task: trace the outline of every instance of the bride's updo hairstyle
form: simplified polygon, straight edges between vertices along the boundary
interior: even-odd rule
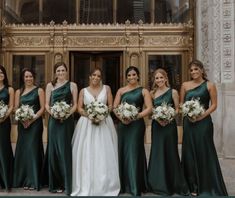
[[[98,67],[94,67],[96,68],[91,69],[89,75],[90,76],[92,76],[93,73],[97,71],[100,71],[101,75],[101,80],[103,76],[103,74],[102,69]]]
[[[100,71],[101,75],[100,84],[101,87],[103,84],[102,80],[103,78],[103,73],[101,68],[97,67],[96,67],[92,69],[91,68],[89,75],[89,80],[90,82],[90,78],[94,72],[95,74],[96,71]]]
[[[140,73],[138,68],[134,66],[129,66],[126,70],[125,75],[127,80],[128,73],[133,70],[135,71],[138,77],[138,81],[140,81]]]
[[[190,62],[188,66],[189,70],[190,70],[193,65],[201,69],[202,71],[202,78],[207,81],[208,81],[206,72],[204,66],[202,62],[198,60],[194,60]]]

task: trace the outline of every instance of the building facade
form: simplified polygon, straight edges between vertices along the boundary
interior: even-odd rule
[[[234,123],[235,117],[233,111],[235,93],[234,72],[234,25],[234,0],[144,0],[115,0],[111,1],[101,0],[94,1],[84,0],[61,1],[23,0],[4,0],[1,4],[0,14],[1,20],[1,44],[0,63],[5,66],[11,83],[15,89],[19,87],[19,73],[25,67],[32,67],[37,72],[37,83],[43,87],[53,78],[53,65],[59,61],[64,61],[69,67],[69,78],[77,83],[79,90],[88,84],[88,73],[92,67],[101,67],[104,72],[104,81],[111,86],[114,95],[119,87],[125,85],[125,69],[130,65],[136,66],[140,69],[141,77],[141,84],[147,88],[151,87],[151,78],[154,70],[160,67],[167,69],[171,86],[179,90],[182,82],[189,79],[187,65],[193,58],[198,58],[205,64],[209,79],[216,83],[218,90],[219,105],[217,111],[213,115],[215,127],[215,139],[217,150],[220,156],[228,158],[235,158],[235,142]],[[182,124],[179,118],[179,136],[181,136]],[[146,142],[150,142],[149,133],[147,129]],[[12,140],[15,141],[16,135],[14,127]],[[150,128],[149,120],[145,120]],[[43,136],[46,140],[46,131]],[[52,9],[54,5],[57,9]]]

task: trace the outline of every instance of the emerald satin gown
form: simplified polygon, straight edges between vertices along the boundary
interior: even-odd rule
[[[42,138],[43,126],[42,117],[40,117],[32,123],[28,128],[24,128],[21,122],[18,122],[18,136],[15,153],[14,174],[13,187],[29,187],[34,188],[38,190],[40,189],[40,182],[42,166],[43,156],[44,156],[43,149]],[[35,114],[40,108],[40,102],[38,92],[38,88],[35,88],[28,93],[20,96],[20,105],[25,104],[23,105],[28,105],[33,107]]]
[[[178,153],[178,143],[177,128],[176,121],[174,120],[166,126],[161,126],[157,121],[153,120],[152,122],[151,135],[152,133],[151,140],[152,138],[151,145],[150,158],[149,162],[148,171],[148,180],[149,190],[154,193],[164,195],[171,195],[175,194],[188,195],[188,187],[183,174]],[[172,98],[172,89],[168,89],[165,93],[158,97],[153,100],[153,104],[155,107],[160,106],[164,102],[174,107],[174,102]]]
[[[190,122],[187,117],[184,118],[183,123],[183,127],[184,133],[183,137],[182,154],[182,164],[184,172],[190,191],[191,192],[195,192],[200,195],[225,196],[227,195],[227,193],[216,152],[213,140],[213,125],[212,120],[210,115],[205,118],[201,120],[194,123]],[[184,100],[185,101],[191,100],[193,98],[200,98],[200,103],[204,106],[205,110],[209,108],[210,97],[206,81],[197,87],[186,92]]]
[[[123,124],[120,122],[117,129],[118,131],[118,141],[119,163],[119,170],[121,186],[121,190],[120,193],[130,193],[136,196],[141,194],[141,192],[146,192],[147,184],[147,171],[146,158],[145,153],[144,144],[145,124],[143,118],[138,120],[134,121],[127,125]],[[142,87],[140,87],[123,94],[121,98],[121,102],[126,102],[134,105],[139,108],[139,113],[142,108],[144,103],[144,99],[142,93]]]
[[[12,150],[10,137],[11,127],[11,122],[9,116],[4,122],[0,123],[0,188],[2,188],[8,190],[12,187],[13,165],[13,154]],[[4,88],[0,90],[0,101],[3,101],[7,106],[9,102],[9,93],[8,88],[4,87]]]
[[[74,130],[74,120],[72,116],[62,122],[61,121],[50,116],[48,124],[48,145],[47,149],[48,159],[48,165],[49,187],[49,191],[54,192],[59,189],[64,189],[67,195],[71,194],[72,182],[72,153],[71,142]],[[70,82],[68,82],[52,91],[51,95],[50,106],[53,106],[54,103],[58,101],[64,101],[68,104],[72,104],[72,95],[70,87]]]

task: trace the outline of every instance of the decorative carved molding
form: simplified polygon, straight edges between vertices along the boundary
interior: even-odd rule
[[[222,70],[221,74],[221,78],[222,82],[226,83],[230,83],[234,81],[234,76],[235,68],[234,64],[235,62],[234,58],[235,60],[234,46],[235,48],[234,39],[234,1],[232,0],[223,0],[221,5],[222,9],[222,15],[221,32],[223,32],[222,37],[222,41],[221,52],[222,50],[221,57],[222,55],[221,61],[221,70]]]
[[[17,37],[12,36],[10,37],[4,37],[3,43],[3,47],[9,48],[16,47],[29,47],[31,48],[43,46],[46,47],[48,46],[49,48],[50,40],[48,37],[29,37],[25,36]]]
[[[209,18],[209,11],[208,13],[209,5],[209,1],[207,0],[203,0],[198,2],[199,4],[201,13],[198,14],[202,17],[201,18],[200,24],[201,34],[200,43],[198,47],[200,48],[200,58],[204,64],[205,68],[208,74],[210,72],[209,61],[209,44],[208,40],[209,28],[208,24]]]
[[[181,35],[176,36],[170,35],[166,35],[168,36],[163,36],[149,37],[145,38],[144,43],[145,46],[153,46],[162,47],[173,46],[184,47],[189,46],[190,42],[189,41],[190,37],[188,36],[179,36]]]
[[[213,17],[209,17],[214,21],[212,22],[213,26],[211,29],[212,33],[213,31],[212,44],[213,48],[212,53],[212,57],[213,57],[211,61],[212,62],[211,67],[213,67],[213,72],[214,82],[219,83],[221,82],[221,42],[221,29],[220,31],[221,26],[221,22],[220,18],[221,14],[221,3],[220,5],[221,0],[214,0],[212,10]]]
[[[65,22],[61,25],[56,25],[53,21],[48,25],[24,25],[26,24],[18,25],[13,24],[7,26],[5,30],[6,33],[4,39],[4,48],[7,50],[13,50],[20,47],[24,48],[26,47],[32,50],[40,48],[49,48],[46,50],[52,51],[56,48],[63,48],[64,52],[72,48],[72,49],[84,47],[85,48],[118,48],[122,49],[135,48],[139,48],[139,51],[149,48],[170,47],[178,48],[183,50],[187,49],[190,51],[193,45],[192,42],[193,27],[191,23],[183,24],[160,24],[156,25],[150,24],[142,24],[141,22],[137,25],[130,24],[126,23],[125,25],[90,25],[86,26],[80,25],[69,25]]]

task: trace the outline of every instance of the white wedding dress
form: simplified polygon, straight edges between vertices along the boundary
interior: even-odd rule
[[[86,117],[81,116],[76,126],[72,141],[72,196],[117,196],[120,190],[120,186],[118,166],[117,139],[116,131],[111,117],[109,116],[103,121],[98,125],[92,124],[92,122]],[[97,100],[105,104],[107,103],[107,96],[105,84],[102,89],[97,98]],[[89,92],[85,87],[84,90],[84,105],[88,104],[95,100],[93,96]]]

